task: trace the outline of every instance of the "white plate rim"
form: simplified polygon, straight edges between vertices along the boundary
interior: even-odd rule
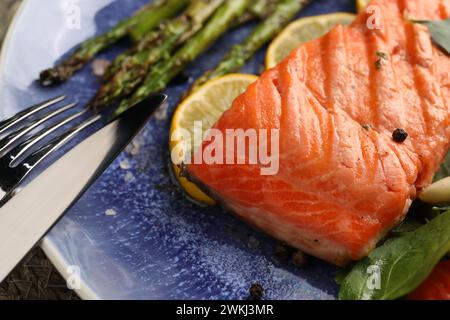
[[[45,236],[41,242],[40,247],[56,269],[67,282],[70,276],[71,276],[68,271],[70,266],[68,262],[64,258],[61,253],[50,239]],[[0,52],[0,74],[4,73],[5,57],[5,52],[7,52],[14,32],[20,19],[20,17],[25,8],[31,0],[23,0],[19,6],[15,14],[8,27]],[[100,299],[93,289],[81,278],[79,288],[73,289],[82,300],[98,300]],[[2,86],[2,78],[0,78],[0,86]]]

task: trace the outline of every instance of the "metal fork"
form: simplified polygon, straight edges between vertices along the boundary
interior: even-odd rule
[[[98,114],[92,115],[82,123],[77,125],[73,124],[61,134],[55,137],[42,146],[38,147],[38,143],[42,141],[56,131],[61,128],[80,118],[87,113],[87,110],[78,111],[74,110],[78,103],[69,103],[61,107],[54,110],[49,108],[65,100],[67,96],[59,96],[44,102],[40,103],[22,111],[10,118],[0,122],[0,207],[4,205],[14,194],[18,189],[22,181],[46,158],[56,150],[61,147],[86,128],[101,119],[101,115]],[[68,115],[52,124],[48,124],[52,119],[67,113]]]

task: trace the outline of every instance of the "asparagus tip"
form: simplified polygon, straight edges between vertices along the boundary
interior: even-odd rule
[[[108,106],[104,100],[104,97],[100,94],[102,93],[98,93],[87,103],[86,107],[91,110],[98,111],[105,109]]]
[[[54,68],[50,68],[45,70],[40,73],[39,78],[39,82],[42,86],[47,87],[56,85],[61,83],[65,81],[66,80],[59,70]]]

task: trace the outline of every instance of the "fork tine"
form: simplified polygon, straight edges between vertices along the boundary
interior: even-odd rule
[[[32,115],[57,103],[67,98],[65,95],[62,95],[46,101],[30,107],[18,113],[12,117],[7,119],[0,122],[0,134],[2,134],[9,129]]]
[[[0,154],[3,154],[5,150],[24,136],[32,131],[47,121],[68,110],[76,106],[78,103],[72,103],[65,106],[54,111],[50,112],[35,120],[31,122],[26,126],[10,134],[4,138],[0,142]]]
[[[14,162],[24,154],[32,147],[45,138],[55,131],[67,124],[79,118],[83,115],[87,113],[87,108],[70,116],[66,118],[55,124],[49,128],[45,128],[43,129],[35,135],[32,136],[15,147],[8,153],[11,160],[10,166],[14,166]]]
[[[11,168],[11,163],[7,161],[12,160],[12,154],[9,152],[7,157],[0,158],[0,165],[9,166],[11,170],[14,170],[13,179],[8,179],[3,181],[0,179],[1,190],[0,191],[0,208],[14,193],[17,187],[34,169],[37,165],[52,153],[52,152],[61,147],[82,131],[102,118],[102,115],[94,115],[82,123],[68,130],[60,136],[52,140],[47,144],[27,157],[16,166]]]
[[[60,136],[54,139],[44,146],[30,155],[23,161],[20,163],[23,165],[30,171],[54,151],[58,149],[68,142],[73,138],[80,133],[85,129],[93,124],[102,118],[102,116],[98,114],[91,117],[84,122],[68,130]]]

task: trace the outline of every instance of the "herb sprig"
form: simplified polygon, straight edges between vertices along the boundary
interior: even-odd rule
[[[418,20],[412,21],[416,23],[422,24],[428,27],[431,36],[434,42],[447,52],[447,54],[450,54],[450,19],[445,20],[438,20],[434,21]]]
[[[342,282],[339,297],[344,300],[393,299],[401,298],[413,290],[425,280],[437,264],[446,254],[450,249],[450,211],[439,215],[428,223],[411,232],[406,232],[402,236],[389,239],[382,245],[376,249],[366,258],[358,262]]]

